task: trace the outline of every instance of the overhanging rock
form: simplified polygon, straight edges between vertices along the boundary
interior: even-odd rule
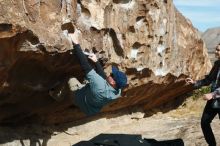
[[[0,96],[0,123],[36,123],[49,124],[67,122],[85,118],[85,115],[69,102],[55,102],[48,94],[48,89],[52,87],[58,83],[71,77],[76,77],[79,81],[83,81],[83,75],[77,59],[70,52],[72,46],[67,38],[63,27],[66,22],[71,22],[75,29],[80,30],[82,35],[80,41],[82,48],[92,50],[98,54],[104,64],[105,70],[108,74],[111,64],[115,64],[128,75],[129,87],[124,90],[123,97],[105,107],[102,112],[115,111],[133,106],[140,105],[146,110],[169,101],[191,89],[185,85],[184,78],[190,76],[197,79],[205,75],[210,68],[207,52],[197,30],[192,25],[190,21],[185,19],[175,8],[171,1],[147,0],[112,0],[92,1],[82,0],[77,2],[76,0],[68,1],[53,0],[43,1],[21,0],[23,1],[1,1],[0,10]]]

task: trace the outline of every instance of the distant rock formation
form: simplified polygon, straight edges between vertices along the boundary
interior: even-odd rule
[[[215,27],[217,28],[212,28],[208,29],[202,34],[202,38],[204,41],[208,50],[208,52],[211,62],[214,62],[216,60],[215,55],[215,49],[218,43],[219,45],[220,41],[220,27]]]
[[[92,50],[100,56],[105,66],[105,70],[108,74],[111,63],[115,64],[128,75],[129,87],[124,90],[123,98],[119,99],[105,107],[102,112],[105,113],[135,106],[141,106],[145,110],[158,106],[175,98],[192,89],[185,85],[184,78],[190,76],[195,79],[203,76],[210,68],[210,63],[206,49],[202,40],[196,29],[194,29],[190,21],[185,19],[176,9],[171,1],[163,0],[112,0],[94,0],[90,1],[86,0],[50,0],[46,1],[36,0],[21,0],[19,1],[9,0],[7,1],[0,1],[0,77],[0,123],[11,124],[16,123],[32,123],[51,124],[72,121],[87,117],[78,110],[72,103],[63,101],[59,103],[50,98],[48,94],[48,89],[72,76],[76,77],[79,81],[83,81],[83,75],[79,63],[73,54],[70,54],[71,44],[67,38],[64,24],[70,20],[74,27],[72,31],[76,29],[80,30],[82,34],[80,41],[82,48]]]

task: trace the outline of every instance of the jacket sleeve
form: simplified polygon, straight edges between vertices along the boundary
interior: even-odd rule
[[[82,51],[82,50],[79,44],[75,45],[74,44],[74,49],[76,53],[76,55],[78,58],[81,66],[84,72],[87,74],[93,69],[89,63],[87,58]]]
[[[211,84],[213,80],[214,81],[215,80],[217,75],[218,70],[218,66],[216,61],[210,72],[208,75],[206,75],[204,79],[196,81],[195,85],[194,83],[194,88],[197,89],[203,86],[206,86]]]
[[[99,61],[98,60],[95,64],[96,68],[96,72],[104,79],[108,78],[107,77]]]
[[[216,89],[215,90],[213,93],[213,99],[220,98],[220,87]]]
[[[194,83],[194,88],[197,89],[203,87],[201,86],[206,86],[211,84],[212,81],[211,78],[210,79],[207,75],[204,79],[196,81],[195,85]]]

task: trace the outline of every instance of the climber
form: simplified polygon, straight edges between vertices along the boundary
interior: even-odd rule
[[[87,84],[81,88],[76,90],[72,96],[74,96],[73,99],[73,103],[81,109],[85,114],[89,115],[93,115],[99,112],[102,108],[104,106],[108,103],[121,96],[121,89],[122,89],[127,86],[127,78],[125,74],[123,72],[119,71],[117,67],[113,66],[112,67],[112,71],[111,75],[107,76],[106,75],[95,54],[91,54],[91,55],[87,57],[92,60],[95,64],[96,68],[96,72],[90,65],[86,56],[81,49],[81,48],[78,41],[78,31],[77,31],[73,34],[68,34],[73,44],[74,48],[71,52],[75,52],[76,55],[79,60],[81,66],[86,75],[86,79],[89,80]],[[50,91],[50,95],[54,98],[59,98],[58,96],[62,95],[63,89],[63,88],[62,88],[57,89],[61,91],[54,90]]]

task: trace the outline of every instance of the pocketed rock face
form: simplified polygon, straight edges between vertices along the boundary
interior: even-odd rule
[[[0,110],[1,112],[0,123],[36,123],[49,124],[67,122],[85,118],[86,116],[70,103],[65,101],[58,103],[54,101],[48,95],[48,89],[73,76],[82,81],[83,77],[82,71],[75,56],[70,53],[71,44],[67,38],[66,31],[62,29],[63,24],[71,20],[72,24],[81,32],[80,41],[82,48],[95,51],[101,59],[105,65],[105,71],[109,73],[111,63],[115,64],[128,75],[129,87],[125,89],[123,97],[104,108],[103,112],[114,111],[139,105],[146,110],[153,107],[158,106],[175,98],[192,89],[184,84],[185,77],[190,76],[195,79],[202,77],[210,68],[210,61],[208,60],[207,51],[197,31],[192,25],[190,21],[185,19],[174,7],[172,1],[147,0],[88,0],[82,0],[77,2],[76,0],[52,0],[48,1],[36,0],[23,0],[19,1],[9,0],[0,0],[0,85]]]

